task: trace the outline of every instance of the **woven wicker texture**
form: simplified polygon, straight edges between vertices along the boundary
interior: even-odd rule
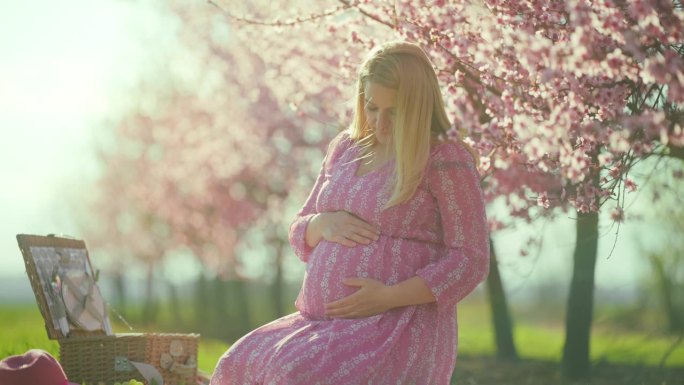
[[[196,383],[199,334],[151,333],[132,333],[108,335],[102,330],[88,331],[76,329],[71,324],[69,333],[63,333],[58,322],[60,309],[58,301],[51,292],[50,281],[52,276],[72,270],[87,269],[89,275],[93,273],[85,243],[80,240],[50,236],[40,236],[19,234],[17,239],[24,258],[27,273],[39,307],[45,321],[46,329],[49,338],[58,340],[60,347],[60,361],[70,381],[82,384],[111,384],[132,379],[147,383],[131,363],[136,362],[153,365],[161,374],[165,385],[191,385]]]
[[[108,384],[135,379],[144,383],[146,381],[131,365],[126,365],[126,360],[147,363],[157,367],[164,380],[164,384],[175,385],[190,385],[195,383],[197,350],[199,335],[191,334],[132,333],[130,334],[118,334],[111,336],[91,336],[71,338],[59,341],[60,345],[60,361],[69,379],[78,383],[95,384],[102,382]],[[170,352],[170,346],[175,340],[181,344],[184,354],[174,359],[172,366],[168,368],[161,367],[161,359],[162,355]],[[184,365],[189,359],[192,365]]]

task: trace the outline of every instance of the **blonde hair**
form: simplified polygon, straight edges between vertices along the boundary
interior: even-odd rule
[[[397,90],[396,113],[392,138],[395,157],[394,175],[389,186],[392,192],[385,208],[405,202],[414,194],[423,177],[424,171],[429,159],[431,143],[446,137],[447,131],[451,125],[446,113],[444,103],[435,71],[426,53],[417,44],[401,41],[385,43],[371,51],[359,70],[354,118],[349,129],[350,137],[365,149],[364,157],[376,142],[374,135],[367,123],[364,107],[365,103],[365,85],[370,82]]]

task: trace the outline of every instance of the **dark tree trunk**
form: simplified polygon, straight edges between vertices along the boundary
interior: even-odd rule
[[[247,283],[244,279],[238,278],[238,279],[231,281],[231,290],[233,294],[231,297],[234,301],[237,320],[237,336],[241,336],[252,329],[249,311],[249,295],[246,287]]]
[[[147,278],[145,292],[145,306],[143,310],[143,321],[148,324],[156,321],[158,313],[158,304],[156,299],[154,295],[154,265],[149,264],[147,268]]]
[[[228,309],[229,282],[219,276],[215,276],[213,284],[214,292],[212,298],[214,299],[213,308],[213,314],[214,318],[212,321],[212,325],[219,338],[226,339],[232,337],[233,331],[225,325],[231,325]]]
[[[126,315],[126,307],[127,303],[125,283],[123,274],[117,270],[112,277],[115,292],[116,300],[116,304],[118,313],[125,317]]]
[[[239,278],[227,279],[216,277],[213,284],[213,294],[210,296],[212,305],[209,306],[211,319],[199,322],[207,323],[210,320],[210,330],[207,334],[221,339],[236,340],[250,330],[250,322],[247,293],[245,281]],[[207,310],[204,310],[205,316],[207,315]]]
[[[208,333],[207,317],[208,312],[211,307],[209,303],[210,294],[207,279],[203,272],[201,273],[196,282],[194,306],[195,325],[200,328],[203,333]]]
[[[576,245],[573,258],[574,262],[573,274],[570,289],[566,314],[566,336],[562,360],[562,368],[563,378],[567,380],[577,380],[589,378],[590,372],[590,341],[593,307],[594,280],[598,241],[598,213],[593,212],[589,213],[578,213],[576,228]]]
[[[178,291],[175,285],[171,282],[167,280],[167,285],[169,297],[171,315],[172,315],[174,322],[174,327],[178,328],[182,328],[184,325],[183,317],[180,300],[178,295]]]
[[[283,296],[284,283],[283,272],[283,255],[285,243],[281,238],[274,238],[275,254],[275,274],[274,281],[272,285],[272,295],[274,311],[277,318],[281,317],[285,315]]]
[[[512,322],[506,298],[498,268],[498,264],[493,242],[490,237],[490,272],[486,282],[489,301],[496,341],[497,357],[506,360],[518,360],[518,355],[517,350],[514,342],[512,330]]]
[[[671,276],[672,272],[668,272],[663,256],[652,254],[649,259],[654,270],[657,284],[657,289],[660,295],[668,322],[668,331],[673,332],[680,332],[684,331],[684,322],[679,314],[679,310],[676,305],[673,296],[676,289]]]

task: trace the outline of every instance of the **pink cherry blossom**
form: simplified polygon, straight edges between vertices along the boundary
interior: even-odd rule
[[[621,207],[616,207],[611,213],[611,219],[616,222],[623,222],[625,218],[624,211]]]
[[[549,208],[550,206],[550,202],[546,192],[542,192],[537,198],[537,204],[545,208]]]
[[[102,178],[102,204],[108,230],[120,232],[120,237],[154,228],[155,237],[138,242],[139,254],[162,255],[165,242],[192,249],[204,263],[218,269],[230,269],[237,264],[233,254],[242,231],[263,218],[274,218],[305,194],[328,139],[350,123],[358,67],[370,49],[387,40],[408,39],[421,45],[433,62],[453,126],[448,135],[464,137],[479,153],[486,200],[505,199],[510,214],[528,220],[540,209],[545,216],[561,210],[596,211],[608,202],[615,204],[623,191],[632,192],[638,186],[627,176],[635,160],[684,146],[681,118],[675,111],[684,101],[684,61],[676,46],[684,40],[684,12],[669,2],[650,0],[618,2],[606,0],[446,2],[326,1],[303,3],[292,0],[238,2],[213,0],[204,6],[191,6],[183,2],[165,2],[163,7],[181,22],[177,34],[183,43],[182,57],[192,58],[202,74],[173,92],[143,86],[142,95],[166,94],[157,101],[158,111],[134,110],[114,128],[119,150],[102,156],[111,167]],[[612,217],[623,220],[622,208]]]
[[[628,178],[624,180],[625,188],[628,190],[626,191],[632,192],[636,191],[637,187],[637,184],[631,179]]]

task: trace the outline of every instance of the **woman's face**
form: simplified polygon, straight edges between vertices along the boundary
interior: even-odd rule
[[[386,145],[390,143],[392,138],[394,124],[396,96],[397,90],[389,88],[373,82],[367,82],[364,88],[365,104],[364,108],[368,125],[375,136],[377,141],[382,145]]]

